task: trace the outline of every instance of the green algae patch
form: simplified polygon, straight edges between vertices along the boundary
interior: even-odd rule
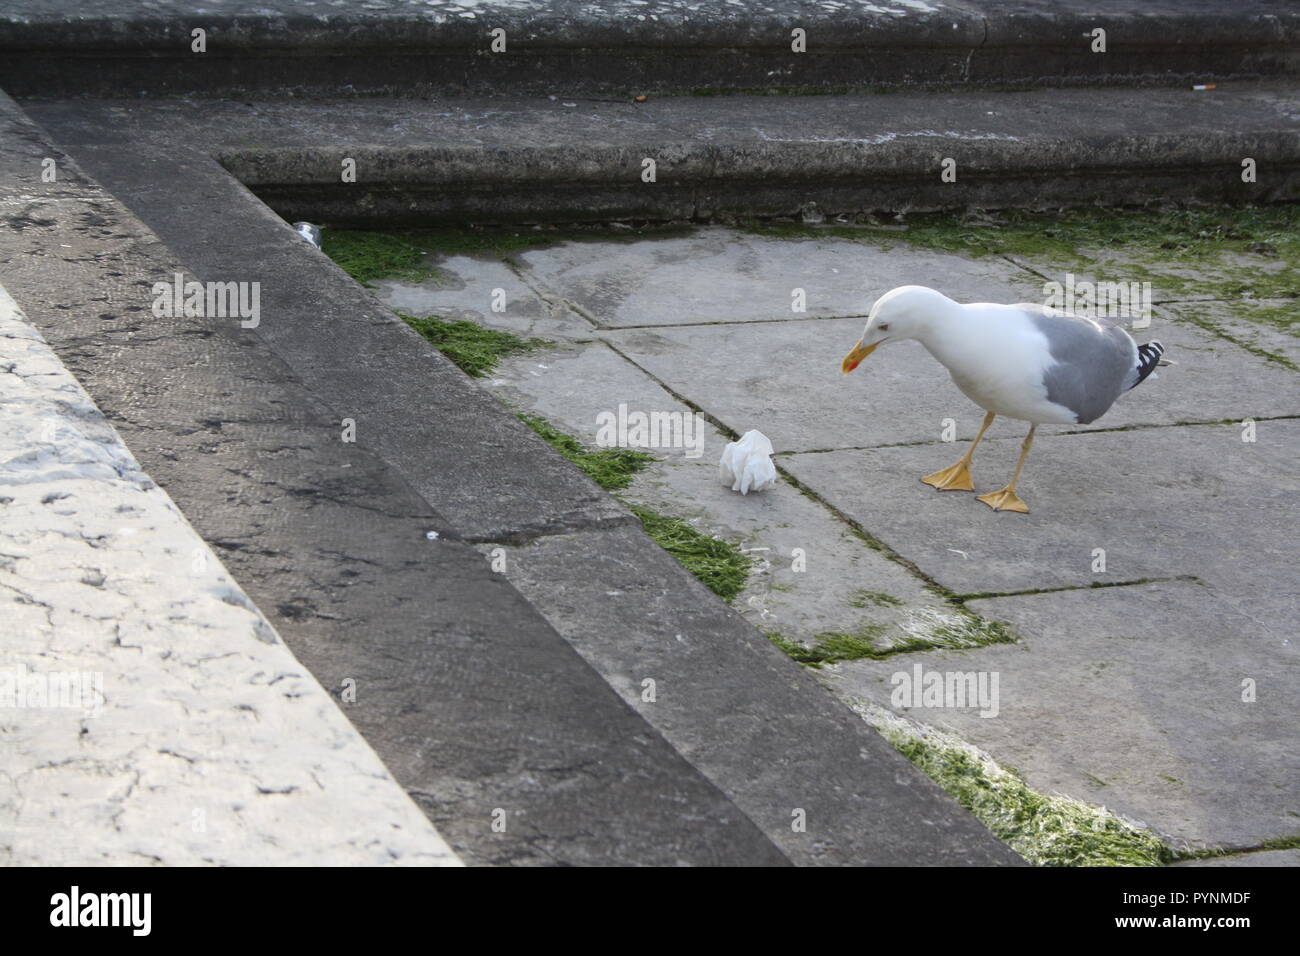
[[[546,340],[534,338],[525,339],[508,332],[486,328],[473,322],[460,320],[450,321],[434,317],[420,318],[398,313],[403,320],[465,372],[473,377],[482,377],[494,370],[498,362],[505,356],[547,347],[554,344]]]
[[[542,417],[520,414],[519,418],[571,462],[606,490],[620,490],[630,485],[635,476],[654,460],[654,455],[628,448],[587,449],[574,437],[557,429]]]
[[[895,626],[871,621],[850,632],[823,632],[814,636],[814,643],[810,646],[788,639],[776,632],[765,632],[775,645],[797,662],[813,668],[848,661],[865,659],[880,660],[906,653],[943,649],[956,650],[1017,642],[1016,634],[1003,622],[989,621],[965,610],[922,607],[906,610]]]
[[[1162,297],[1210,296],[1225,299],[1300,298],[1300,204],[1217,206],[1181,209],[1129,208],[1082,208],[1049,213],[1015,210],[970,214],[920,214],[884,224],[814,226],[787,222],[749,223],[749,231],[775,238],[838,238],[887,247],[903,245],[975,257],[1010,256],[1034,262],[1036,268],[1097,273],[1096,279],[1115,282],[1149,281]]]
[[[356,281],[369,288],[376,281],[388,279],[412,283],[446,281],[446,275],[428,260],[432,257],[469,256],[506,260],[519,253],[567,242],[599,241],[616,242],[679,237],[695,233],[695,226],[676,224],[613,227],[602,224],[521,228],[499,227],[467,228],[450,227],[395,230],[354,230],[324,229],[322,235],[322,250]]]
[[[730,601],[743,590],[752,567],[753,561],[733,543],[705,534],[683,519],[663,514],[647,508],[629,504],[629,510],[638,518],[647,534],[703,584],[724,600]],[[541,417],[520,414],[519,418],[565,457],[603,488],[613,491],[626,488],[637,474],[655,458],[648,453],[626,448],[588,449],[576,438],[560,430]]]
[[[639,518],[646,533],[702,583],[722,599],[730,601],[744,589],[753,561],[733,543],[705,534],[684,520],[660,514],[649,509],[630,505],[630,510]]]
[[[853,708],[908,759],[975,816],[999,838],[1032,864],[1043,866],[1162,866],[1182,858],[1152,832],[1105,809],[1063,796],[1043,794],[1030,788],[1018,775],[998,765],[989,756],[954,736],[919,726],[875,705],[859,700]]]
[[[411,234],[373,231],[328,229],[322,231],[322,251],[362,286],[369,286],[377,280],[392,279],[414,283],[440,279],[441,272],[426,262],[427,251],[410,238]]]

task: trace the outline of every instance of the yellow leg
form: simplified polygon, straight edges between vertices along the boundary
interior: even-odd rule
[[[969,491],[973,490],[973,483],[969,467],[975,448],[995,418],[994,412],[987,412],[979,432],[961,459],[954,465],[920,479],[939,490],[958,490]]]
[[[1022,513],[1028,513],[1029,509],[1021,499],[1015,494],[1015,487],[1022,468],[1033,441],[1036,423],[1030,429],[1022,445],[1022,450],[1016,467],[1010,482],[1004,489],[983,495],[977,496],[979,500],[987,504],[996,511],[1004,510]]]

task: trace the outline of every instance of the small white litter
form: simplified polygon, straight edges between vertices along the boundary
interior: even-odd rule
[[[773,447],[769,439],[757,430],[750,430],[744,434],[738,442],[729,443],[724,450],[719,463],[719,480],[745,496],[751,491],[762,491],[774,485],[777,480],[777,472],[772,459]]]
[[[301,237],[319,249],[322,245],[322,232],[321,227],[305,221],[300,221],[293,224],[294,228]]]

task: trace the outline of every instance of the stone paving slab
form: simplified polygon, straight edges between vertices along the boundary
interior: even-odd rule
[[[536,281],[578,305],[597,322],[608,327],[651,326],[866,315],[876,297],[902,284],[938,284],[962,301],[1036,301],[1042,297],[1041,280],[997,258],[976,259],[910,248],[904,257],[894,251],[847,240],[787,240],[740,233],[720,227],[702,229],[690,237],[607,243],[570,243],[520,254],[518,259]],[[793,311],[795,289],[804,290],[806,312]]]
[[[1264,632],[1218,597],[1218,589],[1178,582],[973,601],[970,606],[982,615],[1008,621],[1022,638],[1022,644],[993,646],[967,652],[938,652],[882,662],[857,661],[837,666],[828,678],[839,693],[889,706],[893,674],[919,664],[927,671],[998,672],[1000,704],[996,717],[983,718],[973,709],[922,707],[907,712],[912,719],[951,730],[1021,773],[1032,787],[1104,805],[1178,839],[1199,845],[1247,847],[1300,832],[1300,782],[1294,762],[1294,728],[1300,718],[1300,701],[1292,690],[1300,672],[1300,650],[1292,633]],[[1244,679],[1255,681],[1257,701],[1242,701]]]
[[[740,543],[757,563],[745,589],[733,603],[753,626],[812,644],[819,632],[854,632],[869,623],[896,624],[908,622],[916,607],[941,607],[941,601],[923,588],[921,579],[875,551],[821,506],[784,481],[764,492],[743,496],[724,487],[718,480],[718,458],[729,439],[704,421],[700,457],[688,457],[686,448],[651,449],[658,458],[621,495],[625,499],[686,520],[705,533]],[[488,384],[505,402],[525,412],[539,415],[593,447],[600,435],[596,417],[605,411],[617,416],[620,404],[633,411],[691,415],[692,411],[602,343],[554,351],[513,357],[501,363]],[[861,590],[884,593],[900,602],[900,606],[853,606]],[[796,549],[801,549],[803,571],[794,571]]]
[[[862,334],[864,318],[609,331],[600,335],[678,393],[686,396],[733,429],[761,428],[779,453],[939,441],[947,419],[954,421],[957,440],[974,438],[984,412],[959,391],[944,368],[918,342],[902,342],[879,349],[848,376],[841,374],[840,361]],[[1160,340],[1178,365],[1159,370],[1158,378],[1123,396],[1091,428],[1106,429],[1136,425],[1300,415],[1300,391],[1293,371],[1271,364],[1217,336],[1190,325],[1170,321],[1159,308],[1150,328],[1134,332],[1138,341]],[[999,418],[990,435],[1023,434],[1027,425]],[[1040,435],[1087,429],[1087,425],[1040,427]]]
[[[395,311],[417,317],[435,315],[448,320],[465,320],[525,337],[538,337],[550,340],[592,339],[594,332],[593,324],[553,297],[544,297],[523,281],[509,265],[497,259],[463,256],[437,257],[438,279],[419,283],[379,280],[372,284],[376,295]],[[496,311],[499,290],[502,311]]]
[[[1016,253],[1003,255],[1006,260],[1064,286],[1073,278],[1074,287],[1078,288],[1081,283],[1149,283],[1150,300],[1157,305],[1215,300],[1222,293],[1206,287],[1188,287],[1187,282],[1216,272],[1215,264],[1205,260],[1193,262],[1164,261],[1154,258],[1135,259],[1122,250],[1081,246],[1075,249],[1079,259],[1060,263],[1049,254],[1036,255]],[[1276,268],[1278,260],[1252,256],[1251,267]]]
[[[1256,443],[1243,443],[1238,425],[1190,426],[1046,437],[1035,442],[1017,490],[1032,510],[1029,516],[993,511],[965,492],[937,492],[918,478],[953,462],[953,449],[938,445],[792,455],[784,463],[794,476],[949,589],[962,593],[1006,592],[1193,575],[1215,584],[1295,592],[1293,577],[1261,578],[1267,569],[1289,567],[1290,531],[1278,518],[1292,511],[1292,498],[1300,486],[1292,468],[1300,443],[1300,420],[1259,423]],[[972,466],[977,494],[1003,487],[1014,467],[1021,441],[985,438]],[[1092,572],[1096,548],[1105,549],[1105,573]]]
[[[0,728],[7,742],[0,772],[0,828],[7,836],[0,858],[10,866],[165,865],[461,865],[457,858],[315,678],[302,666],[162,489],[155,485],[72,376],[0,286],[0,607],[4,636]],[[59,674],[88,681],[76,707],[15,703],[15,683],[43,682]]]

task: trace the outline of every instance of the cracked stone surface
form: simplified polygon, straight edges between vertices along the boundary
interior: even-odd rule
[[[0,654],[0,731],[5,741],[0,768],[0,861],[7,865],[459,865],[458,859],[312,675],[297,660],[172,502],[142,469],[70,373],[0,287],[0,611],[5,639]],[[37,690],[62,677],[79,693],[41,699]]]

